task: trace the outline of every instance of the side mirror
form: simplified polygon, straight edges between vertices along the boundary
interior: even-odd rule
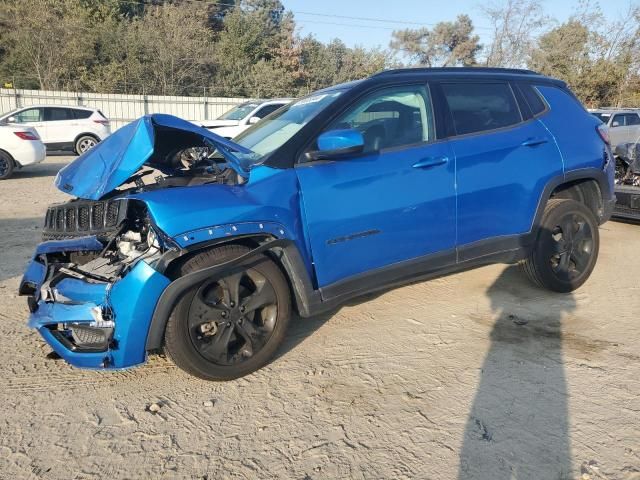
[[[351,129],[342,129],[338,130],[333,130],[322,133],[317,139],[318,151],[307,152],[306,156],[308,160],[339,159],[346,156],[362,153],[364,146],[364,139],[361,132]]]
[[[249,119],[248,123],[251,125],[258,123],[261,119],[260,117],[254,116]]]
[[[613,121],[611,127],[614,128],[612,127],[617,127],[621,126],[621,123],[618,121]]]
[[[7,124],[8,123],[16,123],[17,121],[17,120],[15,116],[11,116],[6,119]]]

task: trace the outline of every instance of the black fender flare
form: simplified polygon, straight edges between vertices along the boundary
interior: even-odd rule
[[[288,239],[275,239],[267,242],[232,260],[184,275],[171,282],[161,295],[155,307],[147,336],[146,349],[153,350],[161,348],[166,324],[175,305],[186,291],[196,284],[206,279],[215,279],[248,267],[264,260],[263,254],[269,252],[273,253],[281,264],[285,271],[292,288],[297,309],[301,316],[309,316],[314,306],[319,300],[319,293],[313,289],[310,278],[298,251],[293,241]]]
[[[608,220],[610,214],[607,210],[607,205],[613,197],[613,192],[609,184],[607,175],[605,171],[597,168],[589,167],[566,172],[564,175],[559,175],[552,178],[547,182],[540,197],[530,232],[532,238],[536,238],[539,225],[547,203],[555,189],[564,184],[582,180],[595,180],[602,196],[603,213],[598,218],[598,223],[603,223]]]

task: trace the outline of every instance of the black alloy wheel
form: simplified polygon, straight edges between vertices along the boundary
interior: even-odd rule
[[[280,268],[266,256],[260,256],[243,270],[234,270],[227,273],[221,278],[214,278],[201,282],[183,295],[174,308],[165,328],[164,348],[170,358],[181,368],[191,374],[209,380],[231,380],[248,374],[262,367],[270,361],[284,337],[290,318],[291,305],[289,286]],[[248,252],[250,248],[240,245],[226,245],[196,254],[184,263],[176,274],[180,276],[237,258]]]
[[[552,198],[547,202],[538,230],[538,237],[529,255],[521,264],[523,271],[536,285],[558,292],[570,292],[578,288],[588,279],[596,264],[599,250],[599,238],[598,223],[593,212],[583,204],[574,200]]]

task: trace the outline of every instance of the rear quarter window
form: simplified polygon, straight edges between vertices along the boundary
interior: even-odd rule
[[[89,118],[92,114],[93,112],[89,110],[75,109],[74,108],[73,112],[75,119],[84,119]]]
[[[517,103],[510,86],[506,83],[499,82],[493,83],[474,83],[443,83],[442,87],[453,121],[456,133],[460,135],[498,129],[519,123],[522,119]]]
[[[535,116],[545,111],[546,109],[546,105],[538,93],[536,89],[532,85],[528,84],[520,84],[519,86],[522,93],[530,109],[532,114]]]

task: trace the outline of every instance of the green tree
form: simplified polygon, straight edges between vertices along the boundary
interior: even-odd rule
[[[476,64],[476,55],[480,50],[479,37],[473,34],[473,25],[469,16],[460,14],[454,22],[440,22],[431,30],[427,28],[409,29],[394,31],[390,45],[391,49],[409,59],[410,63],[424,65],[429,67],[468,66]]]

